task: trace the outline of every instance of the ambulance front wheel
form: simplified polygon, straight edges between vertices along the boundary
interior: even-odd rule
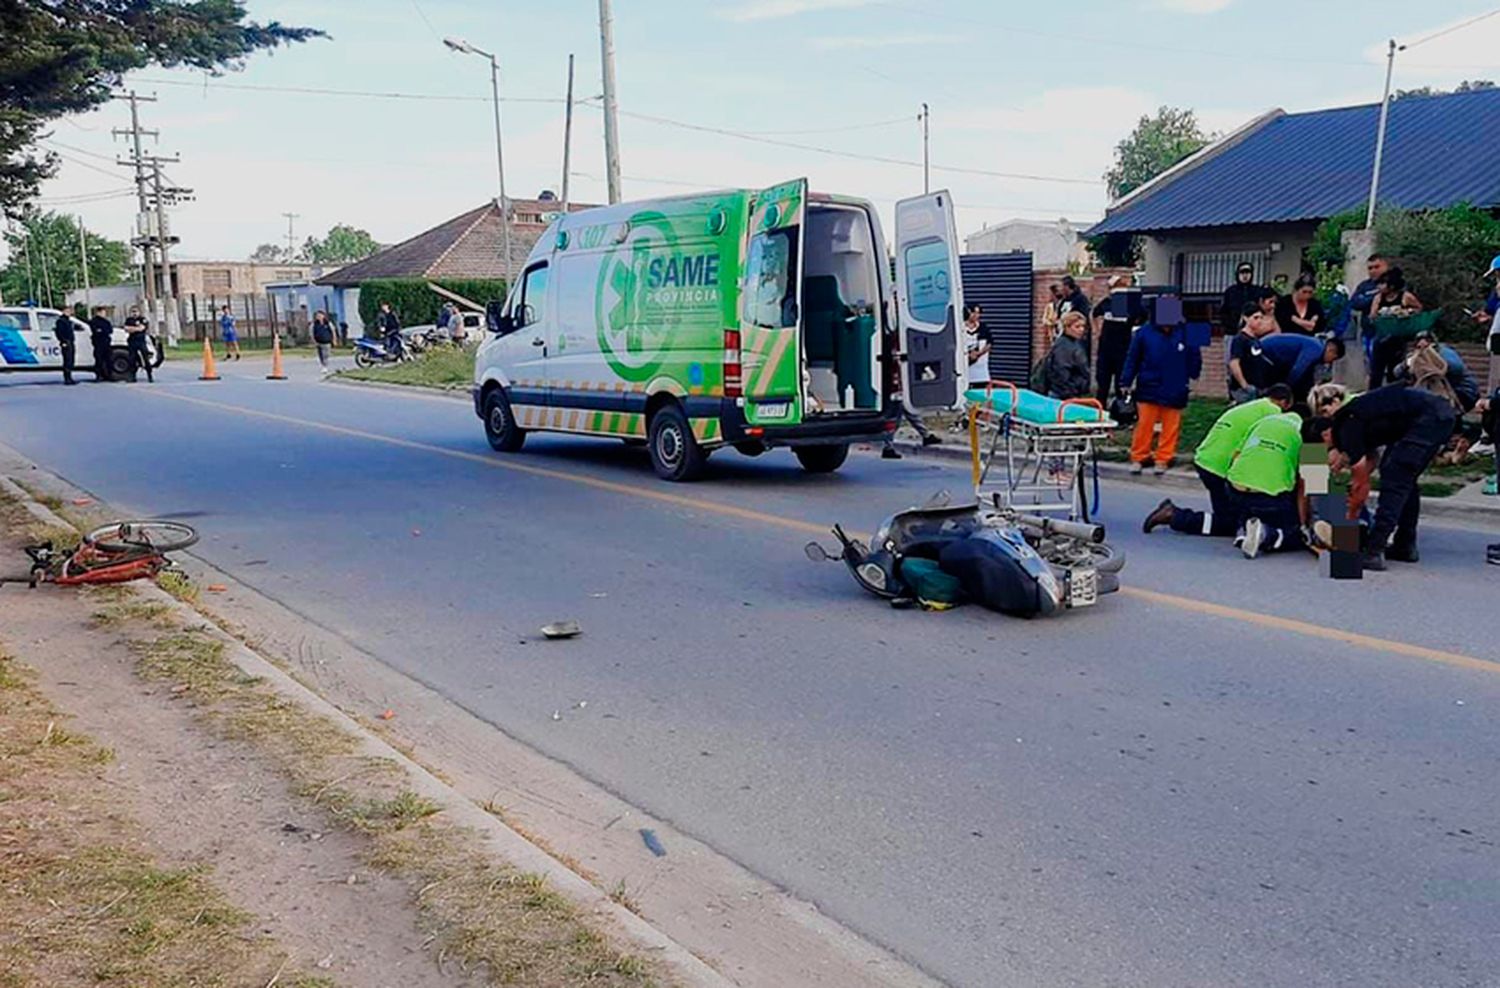
[[[679,405],[673,402],[662,406],[651,418],[649,429],[649,447],[653,467],[658,476],[667,481],[682,482],[695,480],[702,476],[706,466],[707,454],[695,438],[687,417]]]
[[[502,452],[515,452],[520,450],[524,444],[526,432],[517,425],[509,402],[503,390],[497,388],[489,394],[484,403],[484,424],[486,436],[493,449]]]
[[[794,447],[794,453],[806,472],[813,473],[830,473],[839,469],[847,458],[849,451],[849,444],[833,444],[831,445],[815,445]]]

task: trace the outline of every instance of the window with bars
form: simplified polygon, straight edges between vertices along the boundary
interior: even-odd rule
[[[204,294],[229,294],[232,289],[232,273],[230,269],[204,268],[202,272],[202,286]]]
[[[1183,295],[1218,295],[1235,282],[1235,272],[1240,264],[1247,262],[1255,266],[1254,283],[1263,285],[1267,283],[1270,253],[1268,249],[1252,250],[1183,253],[1180,257],[1180,284]]]

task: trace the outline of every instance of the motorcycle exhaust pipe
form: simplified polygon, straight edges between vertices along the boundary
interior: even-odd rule
[[[1056,534],[1092,543],[1102,543],[1106,536],[1106,528],[1101,524],[1083,523],[1032,515],[1020,514],[1016,519],[1020,525],[1038,530],[1045,534]]]

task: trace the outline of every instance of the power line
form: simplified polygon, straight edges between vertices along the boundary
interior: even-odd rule
[[[59,151],[52,141],[44,140],[38,142],[65,160],[82,167],[116,178],[120,178],[119,172],[106,169],[70,154]]]
[[[418,0],[411,0],[411,4],[422,21],[435,39],[441,40],[441,35],[437,31],[428,17]]]
[[[829,148],[787,141],[736,131],[635,112],[621,110],[621,115],[645,121],[701,133],[709,133],[741,140],[773,146],[813,152],[854,160],[859,160],[917,168],[923,168],[923,162]],[[1103,181],[1007,172],[977,168],[933,164],[931,170],[1014,180],[1045,182],[1074,185],[1103,186]],[[586,105],[598,107],[591,101],[579,101]]]
[[[1475,16],[1459,23],[1430,34],[1416,41],[1408,43],[1404,47],[1408,50],[1436,39],[1447,35],[1500,14],[1500,7],[1488,12]]]
[[[62,196],[48,197],[39,197],[36,201],[46,205],[78,204],[104,201],[112,199],[133,196],[135,191],[133,186],[127,186],[116,190],[103,191]]]
[[[418,93],[395,91],[373,91],[302,87],[275,86],[214,82],[210,85],[206,79],[201,88],[207,88],[255,92],[286,93],[292,94],[421,101],[477,102],[491,103],[491,97],[483,96]],[[562,105],[566,100],[558,98],[519,97],[502,97],[501,103],[521,103]],[[179,80],[157,79],[137,79],[142,84],[195,88],[200,88],[200,83]]]
[[[1102,215],[1098,210],[1088,210],[1083,213],[1076,210],[1053,207],[1035,207],[1010,204],[978,203],[955,201],[955,207],[961,209],[974,209],[1022,212],[1053,216],[1064,216],[1071,214],[1076,217]],[[708,187],[701,182],[678,179],[625,175],[624,180],[638,183],[707,191]],[[893,196],[865,196],[869,201],[881,203],[895,203],[905,197]],[[602,176],[587,172],[574,170],[570,172],[571,176],[602,181]]]

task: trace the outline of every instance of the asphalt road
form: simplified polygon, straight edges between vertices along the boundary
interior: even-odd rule
[[[195,514],[203,557],[799,895],[944,980],[963,986],[1475,986],[1500,984],[1500,781],[1499,569],[1482,565],[1485,533],[1425,526],[1422,563],[1348,584],[1320,581],[1308,556],[1244,560],[1226,543],[1137,530],[1158,494],[1138,485],[1107,486],[1103,516],[1130,555],[1125,584],[1155,593],[1113,595],[1094,609],[1028,622],[969,608],[938,614],[894,611],[860,594],[841,568],[809,564],[800,550],[811,529],[836,521],[865,533],[888,512],[966,483],[966,471],[913,457],[895,465],[863,453],[832,477],[808,477],[784,451],[753,460],[720,453],[706,483],[672,487],[655,481],[642,454],[610,442],[534,437],[520,456],[492,454],[470,409],[458,403],[317,383],[304,363],[285,384],[263,381],[264,366],[246,360],[209,385],[171,364],[158,385],[64,387],[27,378],[0,378],[0,439],[112,502],[151,515]],[[587,634],[562,646],[536,642],[537,627],[558,617],[579,619]],[[1317,633],[1326,626],[1381,639],[1356,645]]]

